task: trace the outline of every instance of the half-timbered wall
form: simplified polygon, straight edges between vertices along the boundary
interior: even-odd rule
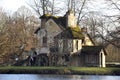
[[[58,49],[60,50],[58,50],[61,55],[63,52],[63,39],[59,39],[58,42]]]
[[[82,47],[82,40],[77,39],[71,40],[73,39],[60,39],[58,40],[58,44],[59,48],[58,46],[59,50],[59,53],[66,53],[73,54],[77,52],[81,52],[80,51]]]
[[[68,47],[67,48],[69,53],[73,51],[73,40],[72,39],[68,39],[68,45],[67,43]]]

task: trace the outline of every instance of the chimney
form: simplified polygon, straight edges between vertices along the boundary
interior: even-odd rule
[[[70,10],[69,9],[67,13],[66,11],[66,16],[65,14],[66,18],[67,21],[66,22],[67,26],[65,27],[76,27],[77,23],[76,22],[76,18],[74,14],[74,11]]]

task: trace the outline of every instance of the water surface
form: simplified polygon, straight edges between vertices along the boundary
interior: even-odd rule
[[[0,80],[120,80],[120,76],[104,76],[90,75],[44,75],[30,74],[0,74]]]

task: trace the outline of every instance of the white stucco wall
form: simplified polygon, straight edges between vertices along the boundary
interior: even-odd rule
[[[94,46],[94,45],[87,34],[83,34],[85,35],[85,39],[83,40],[85,40],[83,44],[83,46]]]
[[[102,49],[99,55],[99,66],[102,67],[106,67],[105,58],[105,54],[103,50]]]
[[[82,47],[82,40],[80,39],[74,39],[73,42],[73,52],[70,53],[74,54],[72,53],[80,52],[80,51]],[[77,43],[78,40],[78,44]],[[78,49],[77,47],[78,46]]]
[[[105,55],[103,50],[101,51],[102,57],[102,67],[106,67],[105,59]]]

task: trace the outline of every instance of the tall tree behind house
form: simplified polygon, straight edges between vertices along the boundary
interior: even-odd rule
[[[63,8],[58,5],[60,5],[62,1],[56,0],[30,0],[29,2],[28,0],[28,5],[39,15],[37,16],[42,16],[44,14],[50,14],[55,15],[60,13],[63,9]]]
[[[1,23],[0,26],[0,53],[2,60],[3,60],[4,57],[7,62],[8,63],[10,63],[8,62],[12,60],[7,60],[7,59],[11,59],[10,58],[14,60],[16,56],[15,55],[19,56],[20,55],[22,54],[21,49],[22,51],[27,50],[31,50],[29,49],[35,47],[36,42],[37,40],[34,34],[34,33],[36,26],[38,26],[39,23],[37,18],[33,15],[30,12],[27,8],[23,7],[22,6],[20,10],[19,8],[17,12],[16,12],[11,16],[5,15],[5,12],[3,11],[1,11],[0,16],[4,19],[0,20]],[[6,16],[1,15],[3,14]],[[15,56],[12,56],[13,55]]]

